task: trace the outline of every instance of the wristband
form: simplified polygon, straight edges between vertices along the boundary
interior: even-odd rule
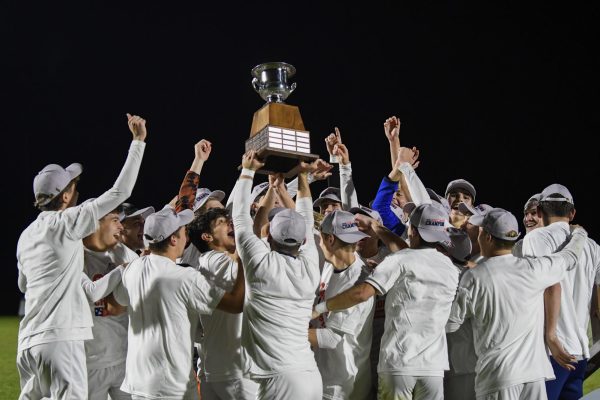
[[[243,167],[241,174],[241,175],[245,175],[251,178],[253,178],[255,175],[255,171],[250,169],[244,168]]]

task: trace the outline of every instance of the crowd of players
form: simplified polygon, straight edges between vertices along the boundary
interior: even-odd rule
[[[287,184],[281,174],[270,175],[267,182],[253,185],[255,172],[264,165],[253,150],[242,155],[242,171],[226,202],[226,192],[199,187],[201,172],[212,151],[211,143],[203,139],[194,146],[195,157],[176,197],[161,210],[124,203],[131,196],[142,161],[147,133],[145,119],[127,114],[133,138],[126,161],[113,187],[98,197],[78,203],[77,183],[83,170],[80,164],[45,166],[34,179],[33,186],[39,216],[22,233],[17,246],[18,286],[25,295],[25,313],[19,328],[17,364],[21,387],[20,399],[370,399],[574,399],[582,397],[582,381],[589,353],[587,332],[593,290],[600,277],[600,249],[580,226],[570,224],[575,215],[573,196],[566,187],[553,183],[530,198],[523,207],[525,232],[522,236],[516,216],[504,209],[476,203],[476,188],[464,178],[451,181],[442,196],[425,186],[415,171],[419,163],[419,149],[399,146],[400,122],[395,116],[384,121],[384,132],[389,145],[391,167],[370,204],[360,205],[353,182],[350,154],[338,130],[325,138],[330,160],[299,164],[298,176]],[[327,187],[314,201],[309,185],[334,174],[333,163],[339,166],[340,187]]]

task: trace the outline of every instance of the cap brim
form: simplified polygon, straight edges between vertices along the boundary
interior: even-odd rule
[[[190,209],[185,209],[177,214],[178,222],[178,227],[180,227],[188,224],[192,222],[194,218],[194,212]]]
[[[338,234],[334,234],[337,238],[346,243],[350,243],[351,244],[356,243],[365,238],[371,237],[368,235],[362,232],[358,231],[355,232],[353,232]]]
[[[446,231],[434,230],[429,230],[425,228],[421,227],[422,228],[417,228],[420,235],[425,241],[432,243],[445,242],[450,240],[450,236]]]
[[[469,223],[476,226],[482,226],[484,218],[486,218],[482,215],[472,215],[468,220]]]
[[[71,163],[66,169],[66,171],[70,174],[71,180],[81,175],[83,169],[81,164],[77,163]]]
[[[341,199],[336,196],[333,194],[326,194],[326,195],[319,198],[313,202],[313,207],[320,207],[323,202],[328,201],[333,202],[342,203]]]
[[[466,203],[462,202],[458,204],[458,210],[463,214],[468,213],[472,215],[478,214],[477,213],[474,208],[468,206]]]
[[[140,215],[145,219],[150,215],[154,213],[155,213],[155,209],[151,206],[138,210],[135,212],[129,215],[124,216],[120,221],[124,221],[126,219],[138,216],[140,216]]]

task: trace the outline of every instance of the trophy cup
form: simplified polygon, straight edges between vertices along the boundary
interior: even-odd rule
[[[306,131],[297,106],[288,105],[283,102],[296,89],[296,83],[290,81],[296,71],[292,65],[282,62],[271,62],[258,65],[252,69],[252,86],[267,103],[254,113],[249,139],[245,143],[246,151],[253,149],[257,151],[258,157],[265,162],[265,166],[256,172],[265,174],[274,173],[283,173],[285,177],[289,178],[297,174],[299,161],[312,162],[320,157],[315,154],[311,154],[310,141],[310,133]]]

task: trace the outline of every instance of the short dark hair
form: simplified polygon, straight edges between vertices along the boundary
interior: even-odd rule
[[[230,221],[231,215],[227,209],[219,208],[212,208],[204,213],[197,216],[188,226],[188,232],[191,243],[198,248],[199,252],[204,252],[210,250],[206,241],[204,241],[201,237],[203,233],[213,233],[213,222],[220,218],[225,218]]]
[[[500,239],[490,234],[491,237],[493,242],[496,249],[507,250],[512,250],[516,242],[516,241]]]
[[[570,213],[574,210],[574,205],[566,201],[540,201],[539,206],[544,214],[550,217],[568,217]],[[565,196],[558,194],[553,194],[548,196],[550,198],[561,198]]]
[[[34,202],[34,206],[38,208],[41,211],[55,211],[59,210],[62,204],[62,194],[70,190],[72,186],[73,186],[79,181],[79,177],[77,177],[72,180],[69,183],[61,192],[53,197],[45,194],[39,194],[36,198],[36,202]],[[38,203],[49,198],[53,198],[49,203],[42,205]]]
[[[150,251],[157,253],[162,253],[166,251],[167,250],[170,243],[171,236],[176,235],[174,236],[179,237],[179,236],[178,232],[181,230],[178,228],[177,230],[170,235],[165,239],[159,242],[155,243],[149,243],[148,247]],[[148,240],[150,237],[146,235],[144,235]]]

